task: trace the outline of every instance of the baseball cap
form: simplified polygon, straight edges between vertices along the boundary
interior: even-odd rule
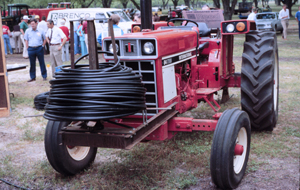
[[[24,15],[23,18],[25,20],[29,20],[28,16],[26,15]]]
[[[40,19],[39,15],[37,15],[36,14],[35,19]]]

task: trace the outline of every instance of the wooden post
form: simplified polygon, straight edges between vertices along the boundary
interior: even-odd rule
[[[9,94],[8,83],[7,74],[6,63],[4,47],[4,42],[2,36],[3,36],[2,25],[2,18],[0,18],[0,41],[0,117],[8,117],[10,113],[10,105]],[[1,13],[1,9],[0,7],[0,11]]]
[[[95,70],[99,69],[98,57],[97,44],[97,38],[96,34],[95,27],[94,19],[92,18],[87,18],[88,38],[88,48],[87,46],[89,53],[89,66],[90,70]]]

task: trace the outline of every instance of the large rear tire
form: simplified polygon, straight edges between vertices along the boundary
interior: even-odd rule
[[[242,110],[246,111],[250,117],[252,129],[257,131],[266,130],[272,131],[276,125],[278,117],[278,102],[279,80],[279,72],[277,40],[276,33],[271,31],[250,31],[246,36],[246,41],[244,44],[244,51],[242,57],[241,86],[241,100]]]
[[[94,160],[97,152],[97,147],[70,146],[63,144],[61,135],[58,134],[62,127],[68,126],[69,122],[59,121],[51,121],[49,120],[46,128],[45,135],[45,148],[47,157],[50,163],[55,170],[64,175],[74,175],[85,169],[89,167]]]
[[[214,133],[212,147],[211,151],[210,166],[211,175],[213,183],[219,187],[223,189],[231,189],[236,188],[241,181],[245,173],[250,151],[251,132],[250,121],[247,113],[236,108],[234,109],[226,110],[221,116],[217,124],[216,129]]]

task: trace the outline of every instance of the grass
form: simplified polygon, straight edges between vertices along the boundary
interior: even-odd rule
[[[10,98],[13,110],[10,119],[0,119],[0,125],[16,130],[20,134],[19,140],[5,147],[10,151],[2,151],[0,155],[0,177],[10,179],[19,185],[34,189],[184,189],[198,184],[200,179],[210,177],[209,167],[210,151],[213,133],[207,132],[179,133],[172,139],[161,142],[155,141],[137,144],[131,151],[111,149],[98,149],[96,161],[90,168],[75,176],[65,177],[57,173],[52,167],[45,156],[38,160],[30,160],[22,159],[20,164],[19,151],[18,147],[28,146],[33,143],[42,144],[44,131],[47,121],[41,117],[23,119],[25,115],[41,114],[42,112],[33,110],[33,99],[36,94],[49,90],[49,85],[38,81],[36,86],[30,86],[31,89],[24,90],[22,86],[24,81],[10,84],[10,91],[15,93],[15,98]],[[246,175],[255,175],[257,171],[276,172],[269,160],[281,160],[295,163],[299,156],[299,141],[300,137],[298,116],[300,112],[299,86],[300,70],[299,65],[300,43],[296,32],[288,34],[288,41],[281,40],[278,33],[278,41],[280,64],[280,85],[279,108],[279,117],[277,126],[273,132],[252,132],[251,149]],[[199,118],[211,118],[214,113],[208,105],[201,102],[198,107],[180,116]],[[237,35],[235,39],[233,60],[236,65],[236,71],[241,72],[241,56],[243,49],[244,35]],[[235,107],[240,107],[240,89],[230,89],[230,93],[235,95],[227,102],[221,105],[221,111]],[[273,183],[281,177],[273,175],[264,180]],[[261,179],[256,179],[250,182],[254,184]],[[289,22],[292,28],[295,21]],[[285,171],[288,175],[294,175],[289,173]]]

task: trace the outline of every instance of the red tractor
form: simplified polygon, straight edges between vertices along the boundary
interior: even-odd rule
[[[188,22],[194,23],[194,26],[168,26],[153,31],[148,29],[141,32],[128,34],[114,38],[107,37],[103,41],[104,59],[132,68],[133,72],[142,76],[142,81],[146,89],[146,109],[141,112],[124,116],[96,120],[88,118],[98,106],[90,105],[86,116],[80,115],[75,122],[67,116],[78,111],[76,106],[67,105],[67,96],[74,96],[75,91],[68,95],[64,88],[74,85],[86,94],[97,89],[90,89],[83,85],[94,81],[93,76],[89,71],[85,77],[81,74],[73,79],[69,78],[74,74],[66,72],[68,76],[63,79],[58,72],[55,80],[49,82],[60,87],[55,90],[51,89],[48,102],[50,106],[58,98],[59,93],[64,106],[71,106],[72,110],[65,115],[54,120],[51,116],[63,108],[55,103],[51,106],[57,109],[48,112],[46,107],[45,117],[50,119],[46,128],[45,141],[45,147],[48,160],[55,170],[65,175],[74,175],[87,167],[94,161],[97,151],[97,147],[130,149],[141,141],[157,140],[162,141],[171,138],[179,132],[214,131],[210,162],[210,169],[213,182],[220,188],[236,188],[242,179],[244,175],[249,157],[251,130],[273,130],[276,124],[278,115],[278,58],[277,41],[275,33],[270,31],[266,32],[255,31],[255,22],[244,20],[232,21],[223,21],[220,26],[221,35],[212,38],[211,31],[199,26],[204,25],[187,19],[182,19]],[[227,110],[222,113],[218,113],[220,106],[213,97],[219,90],[223,90],[223,100],[228,99],[228,91],[229,87],[241,87],[241,110],[237,108]],[[177,116],[196,107],[200,101],[207,102],[216,113],[211,119],[197,119]],[[245,39],[241,73],[235,73],[233,59],[233,42],[235,34],[245,34]],[[95,40],[89,37],[90,69],[95,69],[96,65],[92,66],[93,62],[97,62],[97,52],[92,47]],[[76,94],[77,98],[73,101],[88,100]],[[75,68],[76,63],[72,62],[71,71]],[[93,21],[88,21],[89,26],[93,27]],[[94,30],[89,30],[89,36],[93,35]],[[118,57],[112,54],[114,48]],[[98,79],[96,86],[102,84]],[[76,80],[83,77],[83,81]],[[152,23],[148,26],[151,30]],[[130,92],[119,90],[123,93]],[[80,69],[75,71],[81,73]],[[124,75],[119,75],[125,79]],[[109,79],[106,83],[111,83]]]

